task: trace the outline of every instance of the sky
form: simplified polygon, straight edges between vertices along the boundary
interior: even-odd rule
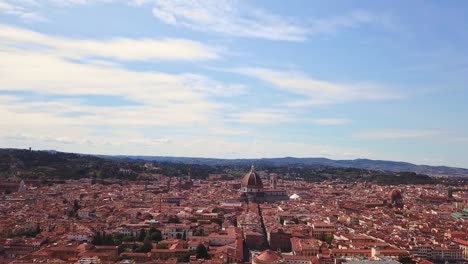
[[[0,147],[47,149],[82,153],[230,158],[293,157],[325,157],[335,159],[365,158],[404,161],[420,164],[468,167],[468,1],[337,1],[333,0],[313,1],[252,0],[248,1],[206,0],[0,0]]]

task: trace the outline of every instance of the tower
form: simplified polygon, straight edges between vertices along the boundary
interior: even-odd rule
[[[278,175],[276,174],[271,174],[270,177],[270,188],[273,189],[277,189],[278,177]]]
[[[24,180],[21,180],[18,190],[18,192],[25,192],[26,190],[26,186]]]

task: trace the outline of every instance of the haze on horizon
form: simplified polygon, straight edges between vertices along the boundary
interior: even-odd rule
[[[468,96],[468,3],[461,1],[402,1],[380,2],[368,0],[356,2],[340,1],[292,1],[286,6],[283,1],[175,0],[0,0],[0,147],[47,149],[84,153],[229,158],[294,157],[325,157],[335,159],[363,158],[404,161],[420,164],[453,166],[468,168],[468,105],[465,100]]]

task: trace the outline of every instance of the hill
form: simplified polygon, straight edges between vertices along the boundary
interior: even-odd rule
[[[363,159],[347,160],[335,160],[324,158],[296,158],[292,157],[276,158],[248,159],[222,159],[208,158],[186,157],[145,156],[126,156],[121,155],[117,156],[100,156],[115,159],[136,159],[149,161],[162,162],[182,163],[189,164],[202,164],[212,166],[250,166],[251,164],[271,166],[322,166],[348,168],[354,168],[395,172],[412,172],[420,174],[425,174],[433,176],[441,176],[468,177],[468,169],[443,166],[418,165],[406,162]]]
[[[185,176],[190,174],[192,178],[207,179],[210,173],[226,173],[239,177],[245,174],[253,162],[260,172],[276,173],[288,179],[299,179],[310,181],[339,180],[345,182],[370,182],[380,184],[432,184],[440,181],[423,174],[409,171],[394,172],[386,170],[352,167],[357,166],[367,167],[371,165],[380,168],[377,162],[365,160],[345,161],[335,161],[323,158],[315,159],[282,158],[274,159],[239,159],[235,160],[173,157],[123,156],[98,156],[82,154],[66,153],[54,151],[35,151],[15,149],[0,149],[0,178],[9,178],[17,176],[21,178],[33,179],[45,181],[90,178],[97,180],[111,179],[116,180],[135,180],[142,179],[148,174],[155,173],[173,177]],[[148,161],[154,166],[147,167]],[[401,165],[399,168],[408,168]]]

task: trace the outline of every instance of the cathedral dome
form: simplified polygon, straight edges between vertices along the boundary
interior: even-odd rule
[[[242,187],[246,187],[253,188],[261,189],[263,188],[263,184],[261,179],[257,172],[255,170],[254,166],[252,165],[251,169],[243,178],[241,182]]]
[[[273,264],[284,263],[284,260],[280,253],[267,249],[269,250],[266,250],[259,255],[254,258],[253,263],[258,264]]]
[[[401,200],[402,199],[402,195],[400,191],[396,189],[392,190],[387,193],[387,199],[391,201],[392,202],[393,202],[397,200]]]

